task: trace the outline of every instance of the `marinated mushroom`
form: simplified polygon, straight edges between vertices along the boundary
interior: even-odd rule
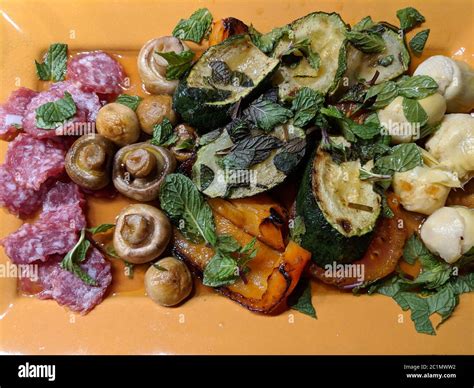
[[[84,188],[91,190],[98,190],[103,188],[109,184],[110,180],[113,159],[115,151],[115,146],[113,142],[103,136],[96,134],[86,134],[75,141],[67,153],[65,161],[65,165],[66,171],[72,181]]]
[[[165,117],[174,125],[177,123],[177,117],[172,107],[172,97],[167,95],[158,95],[156,96],[149,96],[144,98],[140,103],[136,111],[140,125],[143,131],[151,135],[153,131],[154,126],[161,123]]]
[[[140,264],[148,262],[155,259],[161,255],[166,248],[171,238],[172,230],[170,222],[164,213],[160,210],[152,206],[144,204],[134,204],[123,209],[117,217],[113,240],[114,249],[119,257],[128,262],[136,264]]]
[[[131,108],[119,103],[110,103],[102,107],[97,114],[96,124],[97,132],[101,135],[111,140],[119,146],[123,146],[135,143],[139,139],[140,133],[140,128],[138,119],[136,113]]]
[[[190,49],[180,40],[172,36],[165,36],[149,40],[143,47],[139,53],[137,62],[138,70],[144,86],[147,91],[152,94],[173,94],[178,84],[178,80],[166,80],[166,70],[168,65],[168,61],[156,53],[159,52],[174,52],[179,53]]]
[[[178,139],[175,143],[170,149],[173,153],[175,157],[179,162],[183,162],[187,160],[192,157],[195,148],[198,141],[198,137],[195,130],[187,124],[181,124],[174,128],[174,131],[178,137]]]
[[[153,145],[146,142],[134,144],[121,148],[115,156],[112,175],[114,185],[119,192],[128,197],[143,202],[154,200],[158,197],[161,184],[166,176],[174,171],[176,164],[175,158],[171,152],[165,148]]]
[[[145,276],[145,286],[148,296],[155,302],[163,306],[173,306],[178,304],[188,297],[192,290],[193,284],[190,272],[186,265],[181,261],[173,257],[167,257],[160,260],[148,269]]]

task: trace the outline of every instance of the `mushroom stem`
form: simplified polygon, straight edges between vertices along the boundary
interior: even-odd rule
[[[127,171],[132,175],[139,178],[145,177],[150,175],[152,171],[156,168],[157,163],[156,158],[150,151],[144,148],[139,148],[130,152],[125,158],[125,166]]]
[[[148,236],[152,233],[153,223],[150,223],[145,216],[138,214],[129,214],[124,217],[124,222],[121,231],[122,236],[125,242],[131,245],[138,245],[146,240]]]
[[[102,146],[95,143],[91,143],[84,146],[80,151],[78,155],[80,164],[88,170],[99,170],[103,166],[106,161],[106,156],[107,158],[106,152]]]

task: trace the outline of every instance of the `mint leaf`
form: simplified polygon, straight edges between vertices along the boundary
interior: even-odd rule
[[[434,79],[428,76],[424,75],[415,75],[417,76],[407,77],[402,79],[397,83],[399,94],[402,96],[409,98],[421,99],[429,96],[435,93],[438,89],[438,85]]]
[[[67,69],[67,59],[68,45],[60,43],[53,43],[49,48],[45,59],[43,63],[35,61],[36,69],[37,74],[40,80],[47,81],[51,80],[55,82],[60,81],[64,81]]]
[[[351,42],[354,47],[361,51],[365,53],[378,53],[383,51],[386,47],[385,42],[381,35],[376,33],[368,32],[352,31],[348,31],[346,34],[347,39]]]
[[[191,180],[185,176],[180,174],[169,174],[162,185],[160,192],[160,202],[162,208],[173,221],[176,226],[187,239],[195,243],[199,243],[206,242],[213,246],[216,244],[217,240],[213,216],[211,209]]]
[[[419,123],[420,127],[425,125],[428,120],[428,116],[426,112],[418,101],[419,100],[404,97],[402,102],[403,112],[405,117],[409,123],[415,123],[413,124]]]
[[[157,124],[153,127],[153,136],[151,140],[151,144],[158,146],[162,146],[166,147],[171,145],[175,143],[178,139],[178,135],[174,133],[172,125],[168,118],[164,117],[161,123]]]
[[[92,228],[88,228],[87,231],[92,234],[96,234],[103,233],[115,227],[115,224],[111,224],[105,223]]]
[[[135,111],[142,100],[143,98],[139,96],[134,96],[126,94],[122,94],[117,97],[117,98],[115,102],[126,106]]]
[[[426,29],[419,32],[410,40],[409,45],[411,49],[415,55],[419,56],[421,55],[423,51],[430,32],[430,29]]]
[[[232,284],[239,279],[239,269],[236,261],[230,257],[226,255],[222,255],[217,253],[209,262],[206,266],[203,275],[203,284],[207,286],[214,287],[219,287],[227,285]]]
[[[241,247],[240,246],[240,245],[235,239],[232,235],[222,234],[224,235],[219,235],[217,238],[217,242],[216,249],[222,251],[220,252],[229,253],[234,253],[239,251]]]
[[[432,324],[430,320],[431,310],[427,300],[415,294],[407,292],[402,293],[397,295],[400,301],[399,304],[403,305],[402,308],[405,307],[404,310],[411,309],[411,318],[415,325],[415,328],[418,332],[432,335],[436,334]]]
[[[305,235],[306,231],[306,227],[304,222],[304,218],[300,216],[296,216],[293,221],[292,227],[290,229],[290,239],[296,243],[300,245],[301,245],[302,237]]]
[[[376,173],[386,175],[392,175],[396,172],[402,172],[407,171],[416,167],[422,165],[423,161],[421,151],[415,143],[407,143],[398,145],[392,148],[390,154],[382,157],[376,160],[373,171]]]
[[[293,124],[297,127],[303,127],[307,125],[316,115],[322,106],[324,102],[324,96],[319,92],[309,88],[305,87],[298,91],[295,98],[292,102],[292,109],[294,113],[294,117]]]
[[[84,228],[81,232],[79,239],[75,246],[68,252],[61,262],[60,265],[61,268],[72,273],[88,285],[96,286],[97,282],[84,271],[83,269],[78,265],[86,259],[87,252],[91,245],[89,241],[85,237],[85,231]]]
[[[412,7],[408,7],[403,9],[398,10],[396,14],[400,22],[400,28],[405,31],[408,31],[420,24],[425,22],[425,18],[419,11]]]
[[[392,81],[388,81],[383,83],[375,85],[369,88],[365,97],[364,103],[375,96],[376,98],[371,108],[378,110],[383,108],[389,104],[397,97],[399,92],[398,87],[396,83]]]
[[[243,113],[244,117],[258,127],[266,132],[270,132],[275,126],[286,122],[293,117],[293,113],[289,110],[274,102],[261,98],[260,98],[249,105],[249,107],[245,109]]]
[[[176,80],[181,78],[192,65],[194,54],[191,50],[185,50],[178,53],[173,51],[165,52],[154,52],[158,55],[164,58],[168,63],[166,70],[166,79],[171,80]]]
[[[61,125],[68,119],[75,115],[77,110],[75,103],[70,93],[64,92],[64,97],[56,101],[43,104],[36,109],[36,124],[38,128],[47,129],[54,129]]]
[[[288,298],[288,306],[292,309],[296,310],[304,314],[316,319],[317,318],[315,309],[312,303],[312,299],[311,284],[309,280],[305,279],[301,279],[290,296]]]
[[[381,66],[386,67],[390,66],[393,62],[395,58],[394,55],[387,55],[387,56],[380,58],[377,62],[377,64]]]
[[[254,45],[258,47],[263,53],[269,54],[273,51],[276,45],[285,35],[291,37],[292,35],[292,30],[287,26],[279,27],[274,29],[266,34],[262,34],[255,29],[251,24],[248,31],[248,32],[251,39]]]
[[[371,28],[375,26],[375,24],[370,16],[366,16],[353,26],[352,31],[363,31]]]
[[[189,19],[181,19],[173,30],[172,35],[180,39],[185,40],[192,41],[199,44],[209,31],[213,18],[211,12],[206,8],[201,8],[196,11],[191,15]]]
[[[320,66],[320,57],[318,53],[312,50],[311,43],[310,39],[307,38],[300,41],[292,43],[289,47],[288,50],[281,55],[282,60],[285,57],[295,54],[299,57],[303,57],[307,59],[308,62],[313,69],[318,70]]]
[[[232,71],[228,65],[224,61],[218,60],[212,60],[209,64],[212,70],[210,80],[214,85],[229,85],[245,87],[250,87],[254,86],[252,79],[248,77],[245,73],[238,71]]]
[[[234,169],[246,169],[254,165],[262,162],[268,158],[273,150],[279,148],[281,145],[281,141],[277,138],[273,136],[263,135],[256,135],[258,136],[246,137],[233,146],[229,153],[223,159],[224,164],[227,168]]]

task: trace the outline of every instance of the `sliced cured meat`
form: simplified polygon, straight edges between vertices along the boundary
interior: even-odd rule
[[[17,184],[13,176],[7,167],[4,165],[0,167],[0,206],[5,207],[9,212],[22,218],[28,217],[32,215],[40,208],[49,185],[46,181],[39,190],[27,189]]]
[[[22,115],[26,112],[26,108],[33,98],[37,96],[39,93],[28,88],[22,87],[11,93],[8,99],[3,106],[5,110],[12,114]]]
[[[61,305],[65,306],[78,313],[85,314],[91,310],[103,300],[106,291],[112,280],[111,267],[102,254],[96,248],[90,248],[85,261],[79,266],[91,277],[96,281],[97,285],[95,286],[88,285],[72,273],[65,270],[60,267],[61,256],[56,256],[46,263],[39,264],[38,281],[41,291],[35,295],[41,299],[53,299]]]
[[[16,139],[9,144],[6,159],[6,165],[16,181],[20,186],[31,189],[38,190],[47,179],[57,177],[64,172],[65,158],[65,152],[64,148],[61,144],[49,139],[38,139],[21,133]]]
[[[97,113],[101,106],[99,99],[96,94],[84,92],[80,88],[70,81],[54,83],[49,90],[41,93],[31,100],[22,121],[22,126],[25,131],[31,135],[38,138],[42,138],[66,135],[73,135],[77,136],[94,131],[93,127]],[[66,122],[63,126],[55,130],[40,129],[36,125],[36,109],[42,105],[63,98],[66,91],[70,93],[76,105],[77,111],[74,117]]]
[[[80,84],[83,90],[103,94],[118,94],[122,91],[121,86],[125,79],[125,74],[122,67],[114,58],[102,51],[93,51],[95,52],[82,53],[75,55],[70,61],[68,65],[68,79],[72,80]]]
[[[70,205],[76,205],[83,209],[85,204],[85,200],[83,195],[77,185],[71,182],[66,183],[64,182],[57,182],[48,192],[44,201],[43,208],[43,214],[48,212],[60,210],[62,207]]]
[[[45,262],[51,255],[58,254],[63,255],[73,248],[78,239],[78,234],[75,227],[70,227],[68,223],[41,222],[37,222],[32,224],[27,223],[22,225],[18,230],[0,241],[0,244],[3,245],[6,253],[13,263],[18,264],[30,264],[38,261]]]
[[[0,106],[0,139],[10,141],[19,131],[19,129],[22,125],[22,120],[27,106],[30,102],[38,93],[28,88],[21,88],[13,92],[12,92],[6,103]]]
[[[85,202],[83,197],[74,183],[57,182],[45,196],[45,203],[39,219],[35,223],[22,225],[17,231],[0,241],[0,244],[4,246],[6,253],[15,264],[27,264],[39,261],[43,262],[48,260],[51,255],[67,253],[74,246],[78,239],[78,231],[86,227],[86,221],[83,208]]]

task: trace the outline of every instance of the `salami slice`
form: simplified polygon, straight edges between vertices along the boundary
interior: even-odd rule
[[[49,181],[44,183],[39,190],[35,190],[22,187],[17,184],[13,176],[7,167],[4,165],[0,167],[0,206],[5,207],[9,212],[22,218],[25,218],[33,215],[40,208],[49,185]]]
[[[28,88],[21,88],[11,93],[11,94],[6,103],[0,106],[0,139],[10,141],[19,132],[19,128],[22,126],[22,120],[27,106],[30,102],[38,93]]]
[[[76,185],[72,183],[57,182],[45,196],[45,204],[39,219],[35,223],[22,225],[17,231],[0,241],[0,244],[4,246],[6,253],[15,264],[26,264],[47,261],[51,255],[67,253],[76,243],[78,239],[78,232],[87,226],[83,209],[84,200]],[[61,200],[65,201],[60,205]]]
[[[123,68],[114,58],[102,51],[93,51],[95,52],[82,53],[75,55],[70,61],[68,65],[68,78],[80,84],[83,90],[100,94],[120,94],[122,90],[121,86],[124,82],[125,78],[125,74]]]
[[[44,138],[65,135],[73,135],[77,136],[94,131],[93,127],[97,113],[101,106],[99,99],[96,94],[84,92],[80,88],[70,81],[54,83],[49,90],[41,93],[31,100],[27,107],[22,123],[23,129],[32,136],[38,138]],[[41,129],[36,126],[36,109],[42,105],[63,98],[66,91],[70,93],[76,105],[77,112],[74,117],[69,120],[56,130]]]
[[[56,256],[46,263],[41,264],[38,273],[38,281],[41,291],[35,295],[41,299],[54,299],[59,304],[65,306],[78,313],[85,314],[91,310],[103,300],[106,291],[112,280],[111,269],[110,263],[105,260],[103,255],[96,248],[90,248],[85,261],[79,266],[96,281],[97,285],[95,286],[88,285],[72,273],[62,269],[60,266],[61,256]]]
[[[18,185],[30,189],[39,190],[43,183],[49,179],[57,177],[64,172],[65,160],[65,152],[64,148],[61,144],[49,139],[38,139],[21,133],[16,139],[9,144],[6,159],[6,164]]]
[[[37,262],[46,262],[51,255],[59,254],[63,255],[73,248],[78,239],[78,232],[67,224],[62,223],[44,222],[40,221],[32,224],[27,223],[22,225],[18,230],[0,241],[0,244],[3,245],[6,253],[13,263],[18,264],[29,264]]]

